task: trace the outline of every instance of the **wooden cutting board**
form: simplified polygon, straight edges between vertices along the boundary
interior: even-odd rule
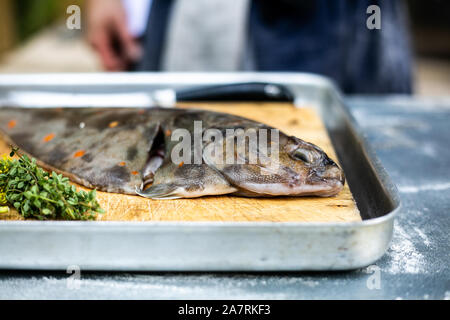
[[[105,221],[110,220],[135,221],[268,221],[285,222],[289,221],[308,222],[334,222],[357,221],[361,220],[359,212],[347,184],[337,196],[329,198],[307,197],[249,198],[229,196],[206,197],[194,199],[160,200],[153,200],[135,196],[101,192],[96,193],[99,202],[106,213],[98,216],[97,220]],[[320,146],[333,160],[337,159],[326,130],[320,118],[312,108],[294,108],[291,104],[269,103],[248,103],[234,104],[216,103],[200,104],[182,104],[180,107],[203,109],[231,113],[258,121],[280,129],[284,132]],[[12,209],[9,214],[0,215],[0,219],[18,220],[23,218]],[[10,150],[8,145],[4,141],[0,141],[0,155],[8,154]]]

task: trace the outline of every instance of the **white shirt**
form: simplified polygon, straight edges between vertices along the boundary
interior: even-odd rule
[[[133,36],[138,37],[142,36],[145,31],[147,24],[149,13],[151,6],[152,0],[122,0],[123,5],[126,12],[128,29]]]

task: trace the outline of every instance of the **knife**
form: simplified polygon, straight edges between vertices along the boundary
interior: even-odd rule
[[[215,102],[219,101],[234,102],[248,101],[263,102],[294,102],[294,96],[288,88],[280,84],[261,82],[247,82],[241,83],[196,87],[176,90],[174,89],[158,89],[149,93],[143,92],[111,93],[67,93],[43,91],[15,91],[9,93],[5,99],[0,99],[0,105],[14,105],[30,107],[123,107],[129,106],[138,107],[173,107],[178,102],[189,102],[196,101],[203,102],[208,101]]]

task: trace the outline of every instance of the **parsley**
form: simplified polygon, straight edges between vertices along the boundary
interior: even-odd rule
[[[27,155],[23,155],[18,159],[12,159],[4,158],[0,160],[0,199],[2,194],[5,199],[7,204],[13,207],[25,218],[36,218],[41,220],[52,219],[77,220],[90,220],[95,219],[97,213],[102,213],[104,212],[96,200],[96,190],[86,192],[82,190],[77,192],[75,186],[70,184],[68,178],[54,172],[50,173],[37,166],[35,158],[30,159]],[[13,148],[10,155],[12,157],[18,150]]]

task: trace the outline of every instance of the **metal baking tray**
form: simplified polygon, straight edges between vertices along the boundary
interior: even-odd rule
[[[308,105],[316,107],[323,119],[362,217],[364,221],[356,222],[316,223],[304,222],[98,222],[46,221],[0,221],[0,268],[17,269],[55,269],[64,270],[74,264],[82,270],[151,271],[286,271],[311,270],[342,270],[359,268],[372,264],[384,254],[388,247],[393,234],[393,221],[400,205],[397,191],[366,141],[363,134],[350,114],[334,84],[326,78],[310,74],[294,73],[121,73],[115,74],[44,74],[0,75],[0,101],[7,103],[30,92],[51,93],[101,93],[146,94],[156,89],[211,85],[244,82],[272,82],[287,85],[295,95],[295,105],[300,106]],[[132,100],[131,96],[126,103],[137,106],[147,103],[145,99]]]

